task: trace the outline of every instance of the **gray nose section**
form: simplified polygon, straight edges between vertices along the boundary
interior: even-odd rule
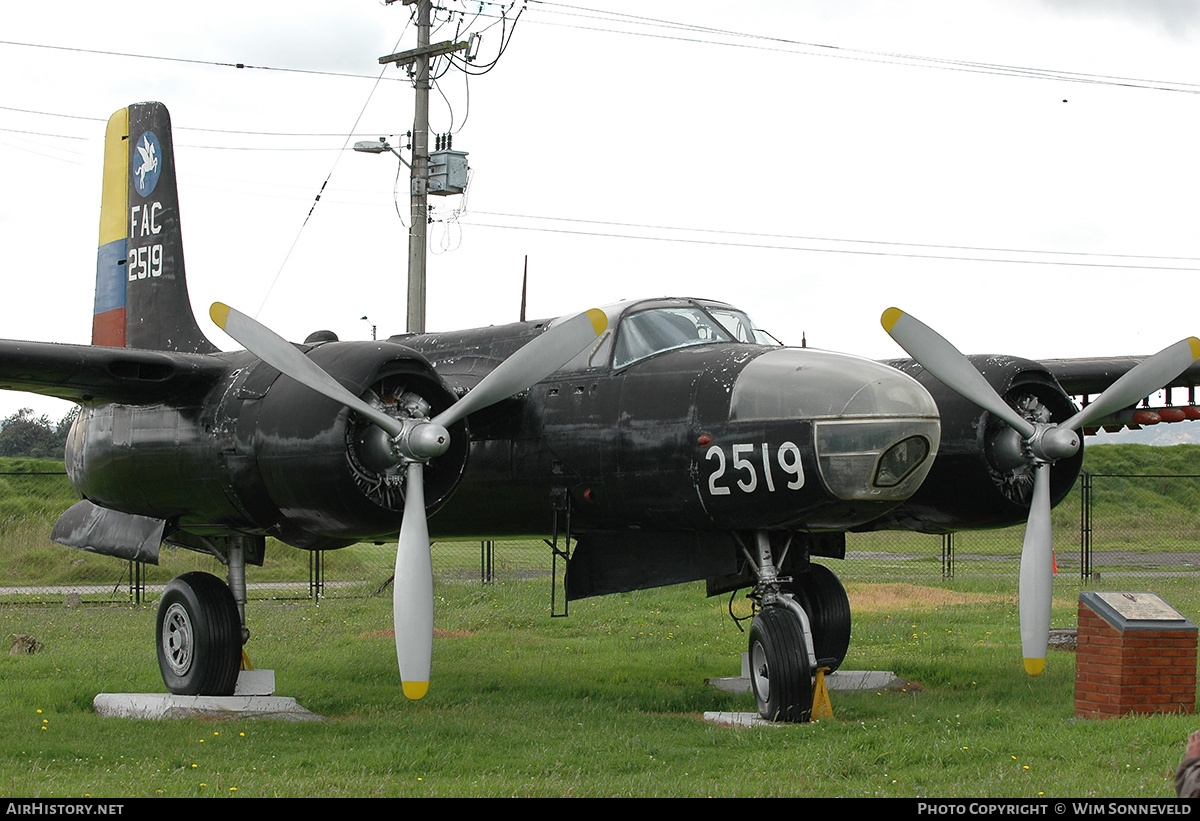
[[[817,460],[824,486],[836,497],[847,500],[897,501],[908,498],[920,485],[931,468],[940,442],[940,422],[934,398],[915,380],[890,366],[853,356],[809,349],[783,349],[765,353],[748,364],[738,377],[731,394],[730,417],[731,422],[779,420],[812,421]]]
[[[883,418],[887,417],[938,418],[937,408],[930,394],[912,378],[889,366],[864,358],[813,349],[787,348],[767,352],[751,361],[739,375],[731,396],[730,421],[766,420],[770,419]]]

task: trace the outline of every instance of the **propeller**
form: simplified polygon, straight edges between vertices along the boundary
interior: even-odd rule
[[[449,449],[449,428],[470,414],[516,394],[545,379],[581,351],[607,327],[607,316],[596,308],[555,323],[500,364],[462,398],[432,418],[397,419],[359,399],[294,346],[257,321],[221,303],[214,303],[209,311],[214,322],[249,351],[288,376],[370,420],[388,434],[395,461],[406,464],[405,500],[396,558],[393,605],[396,647],[404,694],[411,699],[421,699],[428,691],[433,635],[433,579],[424,496],[424,464]]]
[[[1007,404],[965,356],[947,340],[910,315],[894,307],[882,313],[882,326],[918,363],[953,390],[1008,424],[1020,439],[1020,453],[1033,470],[1034,486],[1020,562],[1019,603],[1024,667],[1031,676],[1043,672],[1048,641],[1052,594],[1052,553],[1050,473],[1053,462],[1076,454],[1083,438],[1078,431],[1112,413],[1133,404],[1169,383],[1200,357],[1200,339],[1189,337],[1140,362],[1079,412],[1061,423],[1031,422]]]

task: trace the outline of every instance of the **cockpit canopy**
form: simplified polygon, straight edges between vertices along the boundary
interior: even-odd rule
[[[747,314],[726,304],[701,300],[665,299],[623,303],[603,308],[609,319],[609,327],[596,342],[569,363],[563,370],[578,370],[606,366],[610,358],[612,369],[618,370],[659,353],[684,347],[722,342],[737,342],[778,346],[779,342],[765,332],[756,328]]]

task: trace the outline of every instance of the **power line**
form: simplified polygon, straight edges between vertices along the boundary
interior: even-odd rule
[[[314,75],[373,80],[385,79],[401,82],[403,78],[378,78],[374,75],[357,74],[318,70],[255,65],[240,63],[202,60],[198,59],[145,54],[34,43],[0,40],[0,45],[52,50],[76,53],[106,56],[142,59],[157,61],[238,69]]]
[[[1101,257],[1115,259],[1127,259],[1200,262],[1200,257],[1066,251],[924,243],[883,240],[871,240],[756,232],[737,231],[713,228],[700,228],[587,219],[553,216],[516,214],[501,212],[475,211],[476,214],[508,218],[577,223],[639,229],[710,234],[724,234],[755,238],[874,245],[945,250],[967,251],[981,253],[996,253],[1090,257]]]
[[[307,227],[312,216],[341,159],[339,153],[316,194],[311,206],[282,260],[263,297],[255,314],[256,318],[262,312]],[[365,113],[366,109],[384,77],[387,68],[386,64],[380,70],[349,132],[344,135],[343,151],[347,148]],[[396,42],[397,47],[411,22],[411,18],[402,31]]]
[[[856,248],[833,248],[757,242],[745,242],[584,230],[526,225],[510,225],[480,222],[468,219],[461,219],[463,225],[506,230],[520,230],[614,239],[627,239],[658,242],[669,242],[709,246],[812,253],[847,254],[851,255],[972,262],[1141,270],[1179,271],[1183,272],[1200,271],[1200,266],[1180,266],[1071,260],[1067,259],[1036,259],[911,252]],[[943,246],[881,241],[865,241],[828,239],[829,242],[858,242],[866,244],[891,246],[987,252],[991,249],[975,249],[964,246]],[[1081,252],[1073,256],[1115,259],[1128,259],[1200,261],[1190,257],[1167,257],[1097,254]],[[690,231],[740,236],[820,241],[820,238],[789,237],[785,235],[760,235],[726,231],[706,231],[702,229],[681,229],[662,226],[668,230]],[[1073,252],[1024,251],[1013,250],[1001,253],[1049,254],[1066,255]],[[655,227],[618,223],[597,222],[598,225],[612,225],[616,227]],[[492,214],[496,216],[507,216],[532,219],[554,219],[514,215]]]
[[[174,131],[193,131],[209,133],[228,134],[247,136],[284,137],[335,137],[342,140],[348,136],[344,133],[334,132],[270,132],[233,129],[224,129],[184,126],[173,123],[172,127]],[[106,118],[43,111],[0,105],[0,110],[51,117],[81,120],[89,122],[106,123]],[[378,136],[378,132],[362,132],[369,133],[373,136]]]
[[[939,58],[895,52],[876,51],[763,35],[576,6],[544,0],[525,0],[532,5],[544,7],[543,12],[630,26],[643,26],[650,29],[663,28],[752,42],[735,42],[633,30],[571,25],[530,18],[536,24],[556,26],[609,33],[728,47],[932,68],[953,71],[1114,86],[1195,94],[1200,93],[1200,84],[1185,82],[1128,77],[946,58]],[[570,10],[557,11],[550,7]]]

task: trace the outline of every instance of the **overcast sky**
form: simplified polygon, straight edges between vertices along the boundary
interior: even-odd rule
[[[437,331],[516,320],[523,266],[528,255],[531,317],[556,315],[628,298],[686,294],[733,302],[782,340],[881,358],[903,355],[878,325],[881,311],[895,304],[935,327],[965,351],[1048,357],[1150,353],[1200,329],[1194,308],[1199,287],[1200,5],[1182,0],[798,0],[593,2],[587,7],[530,1],[512,30],[519,5],[448,2],[469,14],[445,20],[434,41],[484,29],[476,72],[497,57],[505,7],[512,39],[492,70],[470,78],[450,67],[431,96],[432,129],[454,132],[454,148],[468,151],[473,174],[468,196],[439,199],[430,232],[428,328]],[[161,100],[173,116],[189,285],[195,312],[218,347],[238,347],[207,320],[209,303],[224,300],[296,341],[323,327],[351,340],[404,331],[408,175],[393,155],[353,154],[347,145],[386,134],[398,146],[413,123],[413,91],[400,69],[380,70],[378,57],[416,45],[409,7],[365,0],[167,4],[65,1],[0,6],[0,159],[6,195],[0,201],[0,240],[10,249],[0,305],[0,337],[84,343],[90,339],[104,121],[131,101]],[[0,419],[24,404],[58,418],[69,405],[4,393]]]

